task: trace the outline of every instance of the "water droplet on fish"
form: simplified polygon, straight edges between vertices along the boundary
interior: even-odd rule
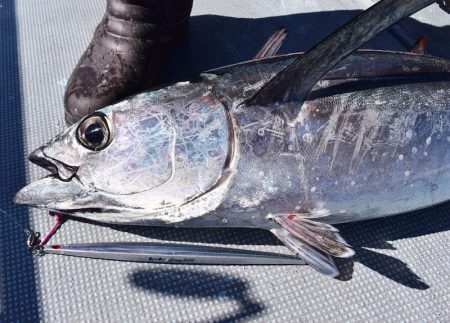
[[[261,172],[258,172],[258,176],[263,177],[264,176],[264,172],[263,171],[259,171]]]
[[[423,154],[425,157],[428,156],[428,152],[425,151]]]
[[[418,151],[416,147],[414,147],[412,149],[412,153],[414,154],[418,152],[416,151]]]
[[[407,177],[411,176],[410,175],[410,171],[405,171],[404,175]]]
[[[312,192],[310,193],[314,193],[316,191],[316,187],[312,187],[310,191]]]
[[[426,145],[430,145],[432,141],[431,137],[428,137],[426,140]]]
[[[409,139],[411,139],[413,134],[412,132],[413,131],[409,129],[409,130],[406,131],[406,137]]]
[[[337,186],[338,186],[339,182],[338,184],[338,180],[337,182],[336,180],[334,184]]]
[[[260,208],[262,209],[260,210],[262,210],[266,209],[265,208],[264,204],[263,206],[262,204]]]
[[[258,129],[257,133],[259,134],[257,135],[263,136],[264,134],[264,130],[265,129],[261,128],[259,129]]]
[[[292,144],[289,144],[288,146],[288,150],[292,151],[294,148]]]
[[[321,179],[318,177],[316,177],[316,180],[319,181]]]
[[[351,181],[351,185],[354,186],[355,185],[355,181]]]
[[[313,135],[310,133],[305,133],[302,137],[303,140],[307,143],[311,143],[313,140]]]
[[[227,222],[228,224],[228,220],[225,218],[223,218],[222,221],[222,223],[226,224]]]
[[[399,160],[403,160],[404,158],[404,157],[401,153],[398,157]]]

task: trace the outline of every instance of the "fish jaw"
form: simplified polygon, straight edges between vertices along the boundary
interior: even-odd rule
[[[53,158],[46,155],[46,148],[49,146],[43,146],[30,153],[29,160],[35,164],[49,170],[51,174],[35,181],[26,186],[17,192],[13,200],[14,203],[62,213],[75,216],[91,218],[102,212],[124,213],[130,210],[123,203],[113,196],[97,190],[93,187],[84,185],[77,175],[78,167],[67,165]]]
[[[54,210],[69,209],[73,208],[75,200],[88,196],[88,192],[75,175],[79,167],[68,165],[45,154],[49,145],[44,145],[33,151],[28,157],[31,162],[51,172],[51,174],[43,178],[33,182],[20,190],[14,197],[14,202],[18,204],[28,205],[34,207],[49,209]]]
[[[115,222],[107,219],[118,215],[122,218],[124,214],[134,213],[139,214],[139,208],[134,208],[126,205],[119,199],[89,187],[84,186],[76,176],[72,177],[70,181],[62,181],[57,174],[52,174],[31,183],[17,192],[13,200],[14,203],[61,213],[73,216],[95,220],[99,217],[101,222]],[[124,221],[128,218],[125,216]]]
[[[89,193],[83,185],[75,178],[73,178],[69,181],[63,181],[55,174],[53,174],[33,182],[21,189],[14,197],[14,203],[40,208],[52,210],[68,210],[81,207],[80,202],[87,199],[89,195]]]
[[[81,182],[76,178],[77,166],[68,165],[49,156],[46,153],[48,146],[47,144],[36,149],[29,155],[28,159],[33,163],[51,172],[51,174],[45,177],[31,183],[23,188],[15,195],[14,200],[15,203],[41,208],[54,210],[69,209],[73,208],[75,200],[87,196],[88,192]]]

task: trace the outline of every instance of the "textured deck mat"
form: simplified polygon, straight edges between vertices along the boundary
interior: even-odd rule
[[[177,266],[125,263],[53,256],[34,258],[25,250],[23,229],[29,225],[42,232],[50,228],[51,220],[45,212],[12,205],[11,198],[21,186],[44,175],[44,171],[26,161],[26,154],[64,129],[62,99],[66,81],[89,40],[104,11],[105,1],[75,0],[0,0],[0,136],[1,157],[0,234],[0,318],[1,322],[25,321],[70,322],[106,321],[119,322],[196,322],[241,320],[267,322],[400,322],[450,322],[450,203],[421,211],[390,218],[341,226],[343,235],[356,249],[355,263],[342,262],[343,274],[341,281],[324,277],[306,266],[266,267]],[[172,60],[165,73],[167,80],[183,79],[203,70],[247,59],[253,56],[267,37],[280,26],[286,27],[291,34],[282,49],[283,53],[305,50],[354,15],[366,5],[368,1],[265,1],[237,0],[221,1],[195,0],[190,37]],[[147,241],[154,239],[211,243],[273,251],[287,251],[269,233],[258,230],[214,230],[108,227],[72,221],[65,224],[53,241],[59,242],[132,241]],[[450,16],[439,12],[436,5],[403,22],[402,27],[413,38],[426,33],[436,49],[436,55],[450,56]],[[392,33],[385,33],[367,46],[373,48],[403,50],[408,46]]]

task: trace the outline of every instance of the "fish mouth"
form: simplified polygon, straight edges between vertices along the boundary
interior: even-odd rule
[[[65,181],[70,181],[76,173],[78,169],[78,167],[67,165],[57,160],[46,155],[44,151],[45,146],[42,146],[32,152],[29,156],[29,161],[49,171],[53,175],[57,176],[60,180]]]
[[[121,213],[127,211],[126,207],[107,197],[98,196],[98,192],[87,189],[80,181],[76,175],[69,181],[62,181],[57,174],[50,174],[29,184],[16,193],[13,202],[17,204],[58,212],[68,215],[87,217],[86,215],[102,214],[106,212],[110,214]]]
[[[87,194],[82,184],[78,181],[76,177],[69,181],[62,181],[57,174],[50,174],[25,186],[18,192],[16,194],[14,198],[14,203],[57,211],[63,209],[72,209],[75,198],[81,198]]]
[[[85,190],[81,182],[77,179],[76,175],[78,167],[69,166],[55,159],[50,157],[45,154],[45,146],[42,146],[32,152],[29,156],[29,160],[33,163],[49,171],[50,174],[27,185],[17,192],[13,200],[15,204],[20,204],[35,207],[56,210],[63,208],[71,208],[74,196],[82,196]]]

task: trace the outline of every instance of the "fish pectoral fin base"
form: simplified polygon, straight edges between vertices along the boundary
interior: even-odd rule
[[[338,229],[328,224],[318,222],[303,218],[296,215],[283,215],[274,217],[275,221],[282,227],[269,230],[290,249],[317,271],[328,276],[335,277],[339,275],[339,271],[332,257],[347,258],[354,255],[354,251],[340,235]]]

